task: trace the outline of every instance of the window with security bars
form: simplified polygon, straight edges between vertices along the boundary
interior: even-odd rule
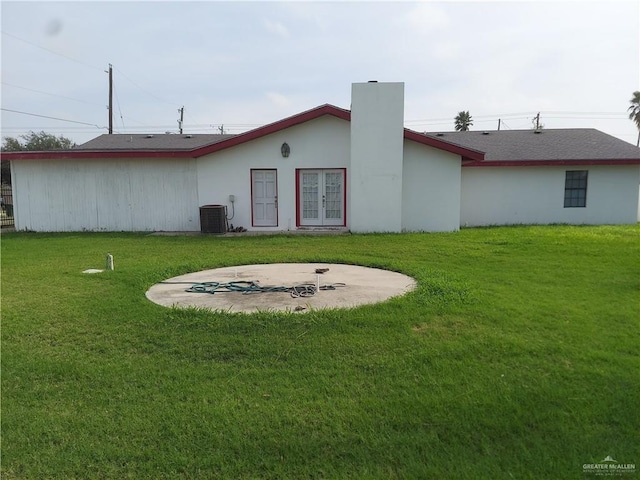
[[[565,183],[564,208],[573,207],[586,207],[587,181],[588,175],[588,171],[584,170],[579,171],[566,171]]]

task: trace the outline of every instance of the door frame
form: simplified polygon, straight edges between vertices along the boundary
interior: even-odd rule
[[[323,168],[295,168],[295,194],[296,216],[296,227],[317,228],[346,227],[347,223],[347,170],[345,167]],[[342,224],[334,225],[322,225],[316,226],[302,225],[301,196],[302,187],[300,181],[300,171],[319,171],[323,172],[328,170],[338,171],[342,171],[343,181],[343,213]]]
[[[257,228],[262,227],[277,227],[279,224],[278,192],[278,173],[277,169],[273,168],[250,168],[250,183],[251,205],[251,220],[252,226]],[[272,225],[256,225],[255,221],[254,200],[254,172],[273,172],[275,175],[275,223]]]

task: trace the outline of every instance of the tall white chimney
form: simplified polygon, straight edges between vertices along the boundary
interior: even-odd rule
[[[404,121],[404,83],[400,82],[387,83],[369,82],[352,84],[350,169],[347,173],[348,181],[348,217],[350,230],[354,232],[400,232],[402,225],[402,184]]]

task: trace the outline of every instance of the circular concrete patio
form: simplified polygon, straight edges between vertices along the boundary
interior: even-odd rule
[[[152,286],[146,293],[147,298],[157,304],[169,307],[197,307],[220,311],[252,313],[259,311],[307,311],[315,309],[338,308],[348,308],[360,305],[376,303],[404,294],[414,289],[417,283],[412,278],[402,274],[385,270],[352,265],[311,263],[264,264],[227,267],[191,273],[171,278]],[[185,290],[193,286],[204,282],[224,284],[231,282],[253,282],[260,286],[294,287],[301,285],[308,285],[316,287],[317,292],[313,296],[294,297],[288,292],[273,292],[251,293],[217,291],[213,293],[189,292]],[[326,270],[323,274],[315,270]]]

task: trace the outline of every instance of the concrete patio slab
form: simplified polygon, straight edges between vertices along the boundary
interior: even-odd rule
[[[402,295],[414,289],[416,285],[415,280],[403,274],[380,269],[351,265],[315,263],[282,263],[274,264],[245,265],[220,268],[186,274],[168,279],[153,286],[146,293],[147,298],[157,304],[166,306],[207,308],[216,311],[242,312],[247,313],[262,311],[308,311],[313,309],[336,308],[348,308],[366,304],[377,303],[393,297]],[[256,293],[228,292],[202,293],[185,291],[193,285],[206,282],[217,282],[221,284],[232,282],[254,282],[262,287],[271,286],[292,287],[305,284],[322,287],[313,296],[293,298],[290,292],[268,292]],[[328,269],[325,273],[316,273],[316,269]],[[328,286],[336,289],[321,289]]]

